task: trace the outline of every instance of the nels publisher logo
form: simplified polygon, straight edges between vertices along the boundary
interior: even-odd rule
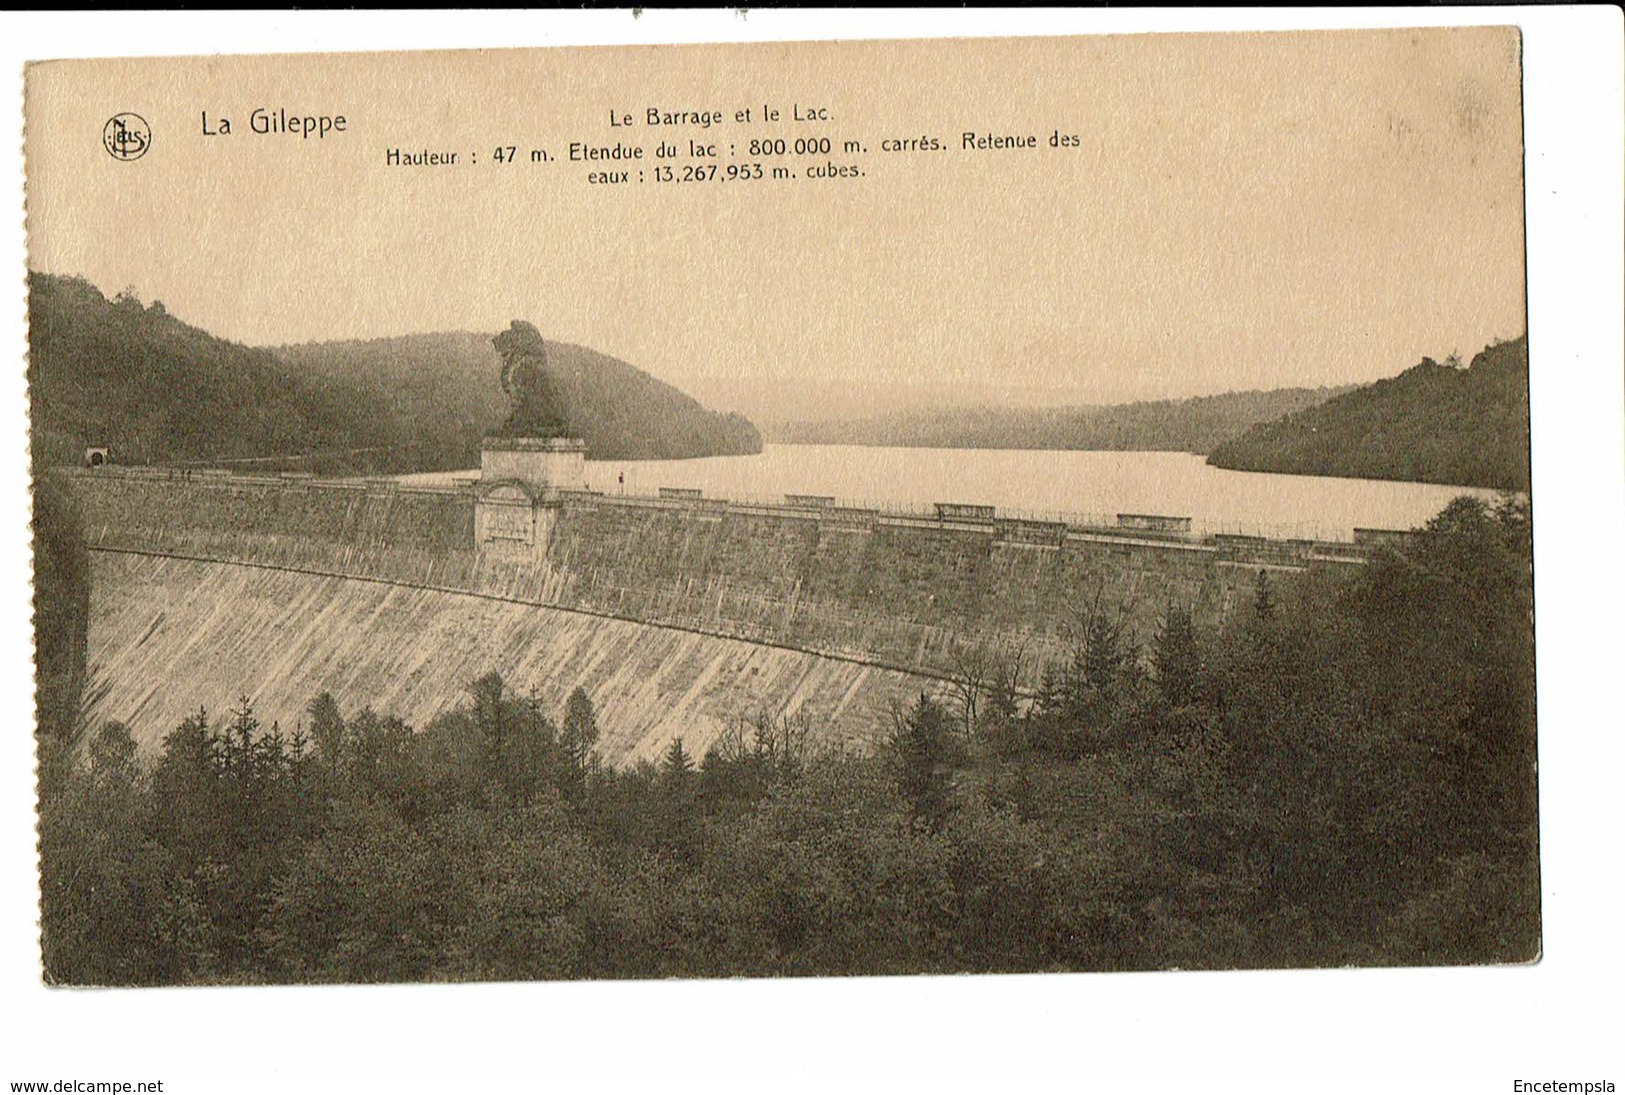
[[[137,114],[126,112],[113,115],[104,127],[102,140],[104,148],[115,159],[128,161],[138,159],[148,151],[151,143],[151,130],[147,122]]]

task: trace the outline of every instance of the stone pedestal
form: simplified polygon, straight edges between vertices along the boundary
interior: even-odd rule
[[[513,438],[487,437],[482,441],[481,462],[481,481],[483,486],[509,480],[523,484],[534,498],[541,499],[559,490],[579,490],[585,487],[584,469],[586,446],[584,440],[573,438]]]
[[[545,563],[554,524],[558,521],[559,491],[584,489],[585,442],[572,438],[543,439],[486,437],[482,443],[481,478],[475,504],[475,535],[477,548],[489,557],[529,565]]]

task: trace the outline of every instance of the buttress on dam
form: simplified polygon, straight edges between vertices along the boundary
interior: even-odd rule
[[[1003,518],[994,507],[942,504],[921,511],[849,508],[823,497],[789,496],[780,504],[729,502],[671,490],[654,497],[609,495],[579,488],[584,449],[578,441],[487,441],[480,477],[445,486],[409,486],[396,481],[110,466],[55,471],[76,496],[91,552],[90,715],[127,722],[144,749],[155,749],[180,721],[202,708],[218,719],[246,696],[264,724],[297,727],[311,698],[328,690],[347,713],[367,706],[419,728],[463,700],[468,683],[493,670],[556,715],[573,689],[583,687],[599,711],[602,759],[617,765],[655,758],[676,736],[696,756],[739,719],[803,717],[820,739],[866,748],[888,729],[894,706],[950,690],[970,651],[1020,661],[1029,687],[1045,665],[1066,657],[1081,614],[1104,611],[1145,641],[1174,603],[1210,627],[1251,603],[1261,569],[1286,580],[1315,568],[1359,565],[1377,534],[1357,534],[1354,543],[1195,534],[1186,518],[1123,514],[1111,525]]]

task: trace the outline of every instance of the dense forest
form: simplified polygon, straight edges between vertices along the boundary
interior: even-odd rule
[[[312,345],[274,351],[235,344],[179,321],[159,301],[144,305],[131,288],[110,299],[82,278],[29,274],[30,374],[34,459],[43,465],[79,462],[87,446],[110,446],[119,463],[188,463],[340,473],[444,470],[478,465],[480,438],[500,426],[508,411],[498,380],[499,360],[486,335],[454,335]],[[576,347],[550,343],[549,349],[592,457],[670,458],[760,451],[760,437],[743,417],[711,413],[678,391],[623,362]]]
[[[1270,423],[1260,425],[1216,448],[1209,456],[1210,464],[1240,470],[1404,480],[1520,491],[1530,490],[1529,437],[1528,336],[1487,346],[1466,368],[1453,356],[1442,364],[1427,357],[1404,373]]]
[[[280,347],[275,352],[290,367],[317,380],[345,378],[366,384],[399,421],[434,425],[461,456],[446,458],[445,467],[477,464],[479,439],[508,415],[507,401],[497,381],[500,361],[487,334],[443,333],[370,340],[311,343]],[[548,376],[561,394],[570,431],[587,442],[590,459],[669,459],[759,453],[763,442],[755,427],[741,415],[713,413],[679,390],[620,360],[577,345],[547,340]]]
[[[72,498],[59,483],[48,477],[39,477],[33,484],[32,540],[36,707],[42,771],[56,770],[63,756],[70,756],[78,747],[82,723],[81,708],[87,689],[87,647],[90,594],[90,564],[80,519]]]
[[[219,339],[170,316],[160,301],[145,305],[129,289],[110,300],[84,279],[29,273],[29,376],[34,459],[41,464],[78,463],[88,445],[110,445],[117,460],[133,463],[241,460],[254,457],[366,449],[378,451],[352,457],[362,466],[410,466],[406,434],[393,419],[381,415],[348,384],[308,380],[294,375],[270,353]]]
[[[674,740],[661,763],[614,771],[596,760],[597,716],[585,692],[554,712],[490,674],[471,684],[464,704],[418,730],[368,707],[368,696],[316,696],[298,727],[263,727],[245,699],[223,719],[201,712],[173,729],[156,755],[140,755],[126,726],[42,716],[41,829],[43,957],[52,982],[110,984],[639,977],[1464,963],[1531,960],[1539,954],[1530,531],[1526,504],[1462,498],[1409,541],[1350,574],[1315,574],[1277,590],[1261,571],[1254,605],[1217,633],[1194,627],[1187,606],[1171,603],[1156,639],[1136,649],[1115,619],[1080,605],[1070,656],[1044,670],[1036,696],[1015,693],[1019,653],[966,649],[956,685],[893,712],[870,751],[820,748],[815,726],[746,716],[702,758]],[[71,523],[42,537],[55,579],[40,585],[42,687],[60,675],[45,662],[75,656],[76,553]]]
[[[898,447],[1207,452],[1251,427],[1322,403],[1350,388],[1293,388],[1116,405],[1033,409],[967,408],[896,413],[851,421],[790,422],[768,427],[770,439],[776,442],[892,446]]]

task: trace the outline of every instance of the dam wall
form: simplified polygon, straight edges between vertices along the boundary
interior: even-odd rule
[[[805,500],[781,504],[737,503],[693,497],[625,497],[559,490],[533,500],[537,519],[522,525],[533,542],[505,542],[502,550],[482,550],[482,496],[479,486],[409,487],[396,483],[102,468],[62,472],[79,502],[91,547],[287,567],[341,577],[369,578],[686,628],[714,636],[868,661],[877,667],[938,677],[954,675],[970,647],[1023,656],[1031,683],[1045,662],[1065,657],[1081,616],[1095,611],[1122,620],[1136,640],[1149,640],[1171,603],[1192,609],[1200,626],[1214,627],[1251,602],[1261,570],[1284,582],[1312,568],[1354,565],[1368,549],[1359,545],[1195,535],[1176,520],[1136,516],[1122,528],[1001,518],[989,507],[939,507],[936,513],[851,509]]]
[[[556,721],[574,687],[584,688],[598,710],[600,756],[612,766],[656,759],[676,736],[695,757],[740,718],[805,716],[822,741],[866,749],[888,721],[890,704],[907,702],[938,683],[868,665],[701,634],[467,594],[362,579],[322,576],[251,566],[111,551],[92,552],[92,597],[88,639],[90,715],[127,723],[143,750],[157,750],[168,733],[203,706],[213,721],[226,717],[241,696],[249,697],[262,724],[294,731],[315,695],[329,690],[349,715],[363,706],[398,716],[417,729],[463,701],[470,682],[494,669],[520,694],[533,692]]]
[[[794,645],[868,654],[892,663],[952,674],[964,648],[1024,649],[1039,660],[1061,657],[1081,615],[1094,609],[1127,619],[1130,631],[1144,639],[1154,632],[1170,602],[1193,607],[1201,620],[1215,625],[1253,594],[1257,574],[1246,567],[1224,566],[1217,550],[1201,544],[1080,535],[1053,528],[1041,539],[1034,530],[997,523],[938,520],[915,516],[729,506],[709,512],[685,505],[565,498],[547,557],[567,602],[646,620],[696,612],[754,635],[767,635]]]

